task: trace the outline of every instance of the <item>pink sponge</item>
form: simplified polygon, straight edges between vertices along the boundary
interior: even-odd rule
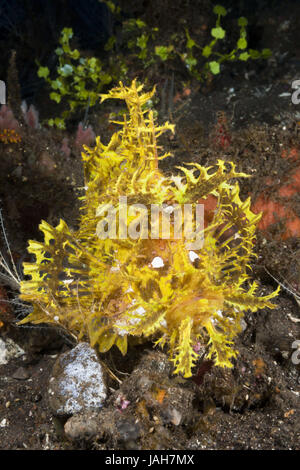
[[[94,142],[95,138],[95,134],[91,126],[86,127],[84,130],[82,122],[80,122],[77,129],[75,141],[75,145],[81,150],[82,146],[85,145],[89,146],[90,145]]]
[[[39,114],[36,108],[31,104],[28,109],[28,107],[26,101],[23,101],[21,107],[22,113],[23,111],[24,119],[25,121],[28,126],[34,129],[36,129],[40,128],[39,119]]]
[[[15,118],[11,109],[6,105],[2,105],[0,109],[0,130],[9,129],[17,131],[20,129],[19,123],[18,122]]]

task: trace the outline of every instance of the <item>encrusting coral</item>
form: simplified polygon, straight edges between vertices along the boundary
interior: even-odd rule
[[[120,124],[121,129],[113,135],[108,145],[104,145],[97,136],[95,148],[84,147],[83,158],[85,181],[85,193],[82,199],[82,210],[78,231],[71,231],[62,219],[56,228],[43,221],[39,226],[44,235],[44,242],[29,241],[28,252],[36,256],[36,262],[24,263],[24,274],[32,278],[21,282],[21,299],[32,303],[33,311],[19,323],[53,323],[66,329],[80,341],[86,339],[101,352],[106,352],[115,344],[124,355],[127,350],[128,337],[135,336],[152,338],[162,347],[168,347],[170,360],[174,363],[174,372],[189,377],[198,358],[197,344],[207,345],[207,355],[217,366],[232,367],[231,359],[238,355],[233,345],[233,339],[241,329],[241,319],[246,309],[254,312],[264,307],[275,308],[270,300],[277,295],[278,290],[264,297],[255,297],[257,284],[250,282],[249,275],[256,225],[261,217],[250,211],[250,200],[240,201],[238,183],[231,183],[231,179],[248,176],[236,171],[234,164],[219,160],[214,167],[206,168],[198,164],[178,168],[181,174],[167,178],[158,168],[158,161],[169,154],[159,155],[158,137],[167,130],[174,131],[173,124],[156,125],[152,111],[144,107],[154,92],[144,93],[134,80],[129,88],[121,85],[100,96],[102,101],[112,98],[125,100],[129,113]],[[202,244],[192,248],[182,222],[180,226],[185,236],[177,237],[175,208],[192,207],[194,211],[197,203],[204,207],[203,235]],[[160,208],[155,237],[151,237],[153,227],[149,228],[146,217],[153,205]],[[191,234],[196,222],[189,219],[187,233]],[[170,230],[168,237],[164,224],[168,219]]]
[[[264,232],[264,236],[270,236],[270,227],[279,221],[284,221],[284,229],[278,233],[278,239],[285,240],[295,237],[300,237],[300,219],[295,212],[292,198],[297,196],[299,194],[300,178],[300,168],[298,164],[292,171],[293,172],[287,174],[280,187],[278,190],[278,195],[281,201],[268,197],[263,193],[259,194],[252,207],[252,210],[256,213],[264,212],[263,215],[257,227]],[[294,162],[299,162],[300,153],[298,149],[294,147],[288,151],[284,149],[281,154],[282,158],[288,159]],[[271,186],[275,182],[269,177],[266,181],[266,186]]]

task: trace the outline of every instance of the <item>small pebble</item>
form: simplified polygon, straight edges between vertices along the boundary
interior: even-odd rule
[[[74,440],[88,439],[96,435],[98,431],[98,423],[95,415],[91,414],[84,414],[82,415],[76,415],[72,417],[66,422],[64,426],[64,430],[65,434],[69,439]]]
[[[23,367],[20,367],[13,373],[12,377],[17,380],[25,380],[29,379],[30,375],[28,371]]]

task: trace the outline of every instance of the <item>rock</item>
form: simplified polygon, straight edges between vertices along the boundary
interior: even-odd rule
[[[134,442],[140,437],[141,430],[139,424],[134,422],[132,418],[125,419],[125,418],[117,422],[116,425],[118,436],[118,441],[123,443]]]
[[[102,407],[106,397],[106,386],[103,379],[104,374],[101,365],[98,361],[95,351],[86,343],[79,343],[74,349],[59,356],[53,368],[52,375],[50,379],[50,386],[48,391],[50,407],[55,415],[63,417],[70,416],[76,413],[87,411],[95,411]]]
[[[182,413],[178,412],[179,411],[174,408],[170,408],[166,411],[168,411],[168,415],[170,422],[176,426],[180,425],[181,423],[182,417]]]
[[[90,439],[96,435],[98,431],[99,424],[97,418],[97,414],[93,413],[83,413],[85,414],[80,414],[72,417],[65,423],[64,430],[66,437],[72,440],[85,440]]]
[[[5,364],[7,364],[10,360],[10,359],[19,357],[25,354],[25,351],[19,347],[16,343],[14,343],[11,339],[7,338],[4,340],[0,338],[0,365]]]
[[[7,419],[5,417],[0,423],[0,428],[2,428],[7,427],[9,423]]]
[[[126,399],[130,401],[130,405],[123,411],[124,415],[128,412],[137,417],[143,425],[148,421],[149,428],[153,427],[154,416],[156,418],[155,429],[160,422],[166,429],[170,424],[177,426],[189,423],[193,419],[194,409],[193,404],[195,396],[193,382],[188,386],[184,387],[178,382],[178,378],[171,375],[172,370],[170,362],[165,354],[156,350],[149,353],[144,356],[129,377],[124,380],[117,395],[123,395]]]
[[[13,374],[12,377],[17,380],[27,380],[30,376],[29,372],[23,367],[19,367]]]

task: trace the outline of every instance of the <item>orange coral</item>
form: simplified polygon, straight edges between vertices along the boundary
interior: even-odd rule
[[[6,144],[11,143],[16,143],[21,142],[21,136],[13,129],[4,129],[4,130],[0,132],[0,141]]]
[[[293,210],[280,203],[273,201],[260,194],[252,208],[255,213],[264,212],[258,226],[259,229],[264,231],[268,230],[269,226],[273,224],[281,218],[286,219],[286,230],[280,237],[285,240],[291,237],[300,237],[300,219],[296,215]],[[299,193],[300,185],[300,168],[299,166],[292,174],[287,183],[281,186],[278,192],[280,196],[290,200],[295,195]],[[292,148],[288,150],[282,150],[281,157],[295,162],[295,161],[299,160],[300,152],[297,148]],[[267,178],[266,183],[269,187],[272,183],[272,179]]]
[[[293,148],[288,152],[286,150],[282,150],[281,157],[284,158],[290,159],[294,161],[297,161],[299,159],[300,155],[299,149]]]
[[[281,204],[265,198],[266,197],[261,194],[252,207],[252,211],[255,213],[263,212],[263,216],[258,224],[258,228],[263,231],[266,231],[273,224],[281,218],[286,218],[286,230],[281,236],[282,239],[285,240],[292,237],[300,237],[300,220],[291,209],[288,208]]]
[[[261,230],[267,230],[269,226],[273,224],[277,221],[279,217],[283,217],[286,215],[286,211],[284,207],[280,204],[272,201],[268,199],[266,199],[264,195],[260,195],[252,207],[252,211],[257,214],[263,212],[262,217],[258,224],[258,228]]]
[[[164,399],[166,395],[166,390],[162,389],[158,389],[157,392],[156,396],[156,400],[161,404],[162,404]]]

